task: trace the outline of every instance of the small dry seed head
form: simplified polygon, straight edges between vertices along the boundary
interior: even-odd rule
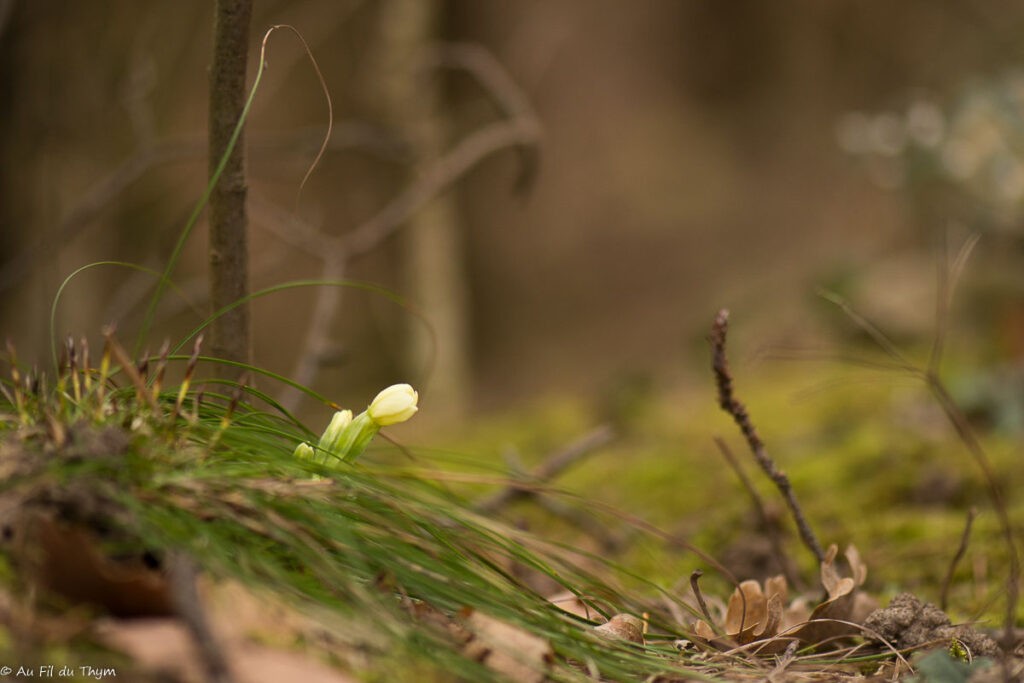
[[[89,347],[87,339],[83,336],[80,340],[81,358],[82,374],[82,378],[84,389],[87,394],[91,393],[93,388],[93,369],[90,365],[91,360],[90,356]]]
[[[197,365],[201,347],[203,336],[199,335],[195,341],[192,353],[188,361],[175,403],[174,414],[176,415],[179,413],[192,381]]]
[[[247,375],[240,378],[238,384],[233,388],[227,409],[221,421],[221,429],[222,431],[228,427],[241,400],[248,379]]]
[[[152,395],[154,400],[158,399],[162,386],[168,360],[169,349],[170,345],[169,340],[165,340],[158,355],[158,359],[152,387]]]
[[[193,400],[193,407],[191,415],[189,419],[190,423],[194,424],[198,422],[199,418],[199,411],[204,399],[205,391],[205,387],[200,387],[196,393]]]
[[[107,387],[107,380],[109,376],[111,361],[111,355],[110,340],[109,337],[105,340],[103,352],[101,356],[100,365],[97,380],[97,404],[98,402],[97,418],[103,418],[103,407],[106,403],[105,398]]]
[[[79,376],[78,357],[76,345],[72,336],[69,334],[66,340],[67,358],[67,372],[71,382],[73,395],[76,403],[81,401],[82,389]]]
[[[18,367],[17,358],[14,347],[11,341],[7,340],[7,345],[9,356],[11,378],[16,386],[20,385],[21,381],[21,376]]]
[[[127,353],[114,337],[112,328],[108,328],[105,332],[106,338],[114,359],[118,362],[122,370],[131,380],[136,392],[136,400],[145,401],[150,408],[155,412],[157,407],[145,384],[144,374],[138,370],[136,364],[130,358]]]
[[[150,354],[149,350],[147,347],[142,355],[138,360],[136,364],[136,371],[143,380],[147,379],[149,366]]]

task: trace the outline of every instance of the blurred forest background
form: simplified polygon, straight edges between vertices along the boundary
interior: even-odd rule
[[[760,346],[813,346],[851,326],[814,295],[818,286],[840,291],[890,334],[927,344],[932,336],[936,275],[946,241],[953,251],[969,232],[983,234],[955,315],[955,332],[989,368],[1020,371],[1024,350],[1024,117],[1024,5],[1007,1],[813,2],[621,0],[260,0],[252,20],[251,80],[263,32],[272,24],[289,23],[309,42],[333,99],[334,130],[328,151],[295,203],[299,185],[327,129],[328,109],[314,70],[295,37],[280,31],[270,40],[267,71],[247,126],[253,290],[294,279],[342,276],[380,284],[407,299],[423,321],[381,296],[359,291],[290,290],[253,303],[255,363],[304,380],[339,403],[357,406],[389,381],[410,381],[424,389],[424,420],[499,409],[550,393],[603,396],[644,380],[709,382],[704,337],[716,310],[730,307],[743,353]],[[46,362],[49,304],[64,276],[91,260],[118,259],[160,270],[206,181],[205,134],[212,5],[201,0],[72,2],[0,1],[0,290],[0,327],[26,359]],[[58,309],[56,333],[99,337],[100,326],[115,320],[127,337],[138,326],[153,277],[111,267],[90,271],[75,281]],[[191,306],[168,296],[152,340],[181,336],[205,313],[205,228],[200,225],[175,276]]]

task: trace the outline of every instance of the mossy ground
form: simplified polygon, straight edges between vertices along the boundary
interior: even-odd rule
[[[778,466],[787,473],[808,518],[823,544],[857,544],[870,570],[867,589],[884,601],[898,590],[911,590],[925,600],[938,602],[948,567],[959,543],[970,506],[978,509],[967,554],[958,567],[949,594],[949,611],[954,618],[1000,625],[1008,559],[982,475],[922,382],[890,372],[875,372],[819,362],[769,362],[735,371],[738,391]],[[714,444],[714,436],[724,436],[765,502],[783,519],[787,551],[809,578],[815,576],[814,560],[798,540],[776,490],[755,465],[730,418],[718,409],[709,372],[705,386],[696,382],[658,389],[619,429],[619,438],[549,484],[574,498],[603,502],[684,538],[714,556],[743,554],[743,544],[759,534],[749,495]],[[595,424],[594,401],[572,397],[551,399],[524,411],[479,421],[449,436],[450,450],[484,462],[483,467],[501,469],[503,450],[513,449],[531,467]],[[692,569],[710,570],[700,558],[647,537],[627,545],[617,562],[665,587],[684,585]],[[979,422],[979,432],[1007,496],[1016,525],[1024,520],[1024,502],[1017,493],[1023,480],[1018,465],[1021,435],[989,430]],[[524,520],[537,532],[559,534],[570,540],[577,531],[526,501],[505,512],[509,518]],[[953,371],[959,382],[969,384],[969,371]],[[608,531],[630,537],[627,523]]]
[[[749,496],[713,442],[724,436],[784,534],[785,551],[813,591],[817,563],[795,538],[779,497],[749,459],[729,417],[719,411],[710,382],[653,386],[630,399],[627,410],[609,412],[607,398],[556,397],[495,417],[477,417],[444,434],[420,434],[398,449],[378,443],[352,469],[297,460],[291,450],[312,433],[287,417],[256,407],[266,395],[233,383],[203,403],[195,391],[149,389],[140,371],[119,369],[132,380],[106,391],[104,381],[80,387],[91,372],[65,375],[52,399],[44,391],[17,390],[9,407],[6,493],[53,518],[97,508],[124,548],[165,559],[184,551],[214,578],[240,581],[255,591],[277,595],[301,610],[328,613],[334,639],[310,648],[309,632],[293,631],[284,640],[370,680],[484,680],[493,674],[484,660],[466,659],[466,607],[551,645],[557,665],[539,657],[528,663],[531,676],[543,671],[557,680],[577,680],[587,667],[612,681],[647,676],[735,678],[727,663],[708,668],[694,653],[680,654],[671,643],[689,631],[683,600],[692,571],[704,570],[703,590],[724,599],[733,587],[715,568],[716,557],[740,579],[764,577],[766,552]],[[805,514],[823,544],[857,545],[870,571],[866,591],[881,601],[904,589],[937,603],[970,507],[980,510],[968,551],[955,576],[948,605],[953,618],[999,626],[1008,563],[982,477],[923,386],[899,376],[807,362],[736,368],[736,388],[779,467],[788,473]],[[538,498],[514,503],[497,514],[505,523],[475,512],[474,505],[516,478],[510,467],[531,469],[605,421],[619,436],[538,489]],[[1016,500],[1018,435],[981,429],[982,439],[1019,523],[1024,507]],[[591,633],[596,623],[617,613],[651,615],[651,636],[644,650],[609,647]],[[589,599],[594,619],[571,617],[552,608],[546,597],[567,588]],[[36,657],[84,651],[66,638],[34,650]],[[90,434],[123,434],[116,449],[88,447]],[[71,520],[97,531],[93,520],[79,515]],[[5,583],[25,582],[15,570]],[[353,666],[352,652],[365,652]]]

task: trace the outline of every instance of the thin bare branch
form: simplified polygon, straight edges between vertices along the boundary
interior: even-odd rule
[[[778,527],[769,516],[763,500],[732,452],[725,441],[721,438],[716,436],[714,440],[719,450],[735,473],[750,497],[760,524],[768,538],[772,552],[778,566],[782,571],[790,585],[798,588],[803,585],[798,573],[784,550]]]
[[[526,95],[491,52],[478,45],[469,43],[447,43],[438,48],[436,55],[439,65],[464,70],[472,75],[492,98],[507,119],[517,121],[526,126],[532,132],[531,139],[517,146],[521,163],[521,169],[516,185],[516,191],[524,191],[530,187],[539,167],[539,150],[538,143],[542,129]]]
[[[438,63],[465,68],[476,75],[482,86],[498,100],[509,118],[485,126],[469,134],[430,166],[409,185],[368,220],[339,237],[327,235],[294,216],[290,216],[270,203],[257,199],[255,204],[268,219],[268,227],[282,239],[322,261],[322,280],[339,279],[347,270],[350,261],[373,250],[399,230],[406,221],[488,156],[508,148],[536,146],[540,142],[541,128],[525,97],[496,61],[485,51],[464,46],[445,47],[437,53]],[[329,347],[329,335],[339,311],[341,292],[331,286],[320,289],[315,307],[315,317],[295,365],[292,378],[304,384],[312,383],[320,367],[323,349]],[[296,410],[302,393],[287,387],[278,398],[287,409]]]
[[[780,491],[795,521],[801,538],[805,545],[814,555],[819,564],[824,561],[825,553],[805,517],[787,476],[779,469],[770,457],[748,414],[746,407],[733,395],[733,380],[728,367],[726,352],[726,337],[728,325],[728,311],[723,309],[716,316],[709,339],[712,346],[712,365],[718,389],[719,406],[726,412],[731,415],[743,434],[757,463]]]
[[[208,683],[231,683],[233,679],[223,648],[219,644],[210,625],[197,590],[197,570],[193,561],[178,551],[169,555],[167,571],[172,599],[175,610],[187,629],[196,648]]]
[[[928,365],[928,371],[933,373],[937,372],[941,362],[947,335],[951,307],[955,289],[972,252],[980,239],[980,235],[975,233],[966,240],[959,250],[951,265],[948,261],[946,251],[949,247],[944,248],[943,259],[939,269],[939,285],[936,300],[936,318],[934,338]]]
[[[545,484],[614,438],[614,431],[609,426],[601,426],[583,436],[547,458],[529,474],[514,453],[506,454],[506,460],[512,481],[502,490],[474,506],[476,512],[493,513],[515,501],[528,499],[552,515],[566,521],[598,541],[606,552],[616,552],[624,542],[619,537],[611,533],[607,526],[580,510],[548,496],[541,495]]]
[[[322,367],[324,359],[333,346],[330,335],[336,313],[340,308],[343,290],[340,286],[321,286],[318,290],[311,321],[307,329],[302,345],[302,351],[292,371],[291,378],[300,385],[307,386],[311,385]],[[345,259],[331,256],[325,258],[321,275],[323,280],[328,282],[343,280],[345,273]],[[304,394],[296,388],[289,385],[281,393],[280,402],[289,412],[297,409]]]
[[[479,512],[492,513],[514,501],[535,496],[537,486],[551,481],[570,467],[579,462],[610,442],[616,436],[609,425],[602,425],[580,437],[560,450],[546,457],[543,462],[528,474],[519,476],[504,489],[478,502],[474,507]]]
[[[711,615],[704,597],[699,585],[699,580],[703,575],[703,570],[697,569],[690,574],[690,583],[691,589],[698,603],[701,612],[710,628],[717,629],[715,622]]]
[[[952,584],[956,568],[959,563],[965,554],[967,549],[974,519],[977,515],[977,508],[971,507],[968,511],[964,529],[956,552],[951,560],[945,577],[942,585],[940,601],[940,608],[944,613],[947,609],[949,591]]]
[[[87,190],[61,221],[57,231],[58,238],[62,244],[70,241],[105,208],[153,167],[195,159],[202,155],[205,148],[201,138],[191,138],[155,144],[138,151]],[[35,265],[36,256],[52,246],[50,241],[39,238],[31,242],[15,257],[0,266],[0,292],[22,281],[27,272]]]
[[[960,439],[981,471],[985,480],[988,494],[1000,523],[1000,527],[1009,556],[1010,565],[1007,580],[1007,593],[1003,640],[1003,645],[1008,652],[1013,649],[1017,606],[1020,588],[1020,560],[1012,524],[1004,496],[988,457],[969,421],[949,393],[940,377],[936,374],[928,373],[927,384]]]
[[[411,216],[487,156],[509,147],[536,143],[537,133],[533,126],[518,120],[490,124],[470,134],[440,159],[420,177],[367,221],[350,232],[345,240],[346,250],[352,257],[359,256],[373,249],[396,231]]]
[[[853,309],[847,300],[837,294],[823,290],[819,290],[819,295],[826,300],[837,306],[859,327],[875,341],[877,345],[901,367],[906,370],[912,370],[915,366],[904,356],[890,339],[870,321]]]
[[[836,304],[860,327],[867,332],[888,355],[905,366],[906,371],[922,379],[982,474],[988,495],[999,521],[1001,533],[1009,556],[1003,641],[1003,647],[1010,651],[1014,647],[1016,614],[1020,588],[1020,559],[1014,531],[1004,494],[982,444],[969,421],[949,392],[941,378],[941,363],[948,316],[952,294],[978,241],[978,235],[973,235],[963,244],[948,271],[942,270],[936,305],[936,335],[927,368],[921,368],[905,360],[905,358],[876,326],[851,308],[848,302],[837,296],[825,294],[825,298]],[[1005,657],[1003,662],[1004,672],[1008,665]]]

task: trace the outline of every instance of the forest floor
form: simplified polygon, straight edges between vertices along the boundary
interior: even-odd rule
[[[314,681],[533,680],[890,680],[914,674],[927,681],[999,680],[1019,675],[1017,658],[1002,669],[991,656],[1004,624],[1011,559],[982,473],[923,383],[902,374],[806,361],[738,364],[735,387],[776,466],[787,474],[803,517],[821,543],[823,561],[799,537],[783,498],[755,462],[729,416],[720,411],[710,371],[706,386],[633,378],[596,397],[548,397],[520,411],[477,419],[456,430],[418,435],[416,443],[366,453],[365,479],[343,479],[360,494],[338,490],[334,480],[290,470],[292,462],[234,464],[226,473],[252,489],[221,488],[210,464],[187,475],[175,472],[137,486],[138,514],[162,540],[145,539],[156,548],[188,547],[199,575],[194,604],[183,612],[177,592],[175,616],[115,620],[81,607],[54,609],[19,572],[18,553],[12,550],[3,604],[5,680],[48,677],[65,667],[71,679],[211,680],[221,666],[239,681],[302,680]],[[952,362],[948,377],[974,426],[1004,494],[1014,527],[1022,522],[1020,433],[1002,424],[1000,394],[956,389],[985,386],[985,378]],[[214,430],[213,442],[243,451],[254,446]],[[284,467],[277,484],[238,473]],[[25,466],[7,445],[4,455],[7,480]],[[400,487],[425,478],[432,482],[429,493]],[[45,506],[62,496],[47,487]]]

